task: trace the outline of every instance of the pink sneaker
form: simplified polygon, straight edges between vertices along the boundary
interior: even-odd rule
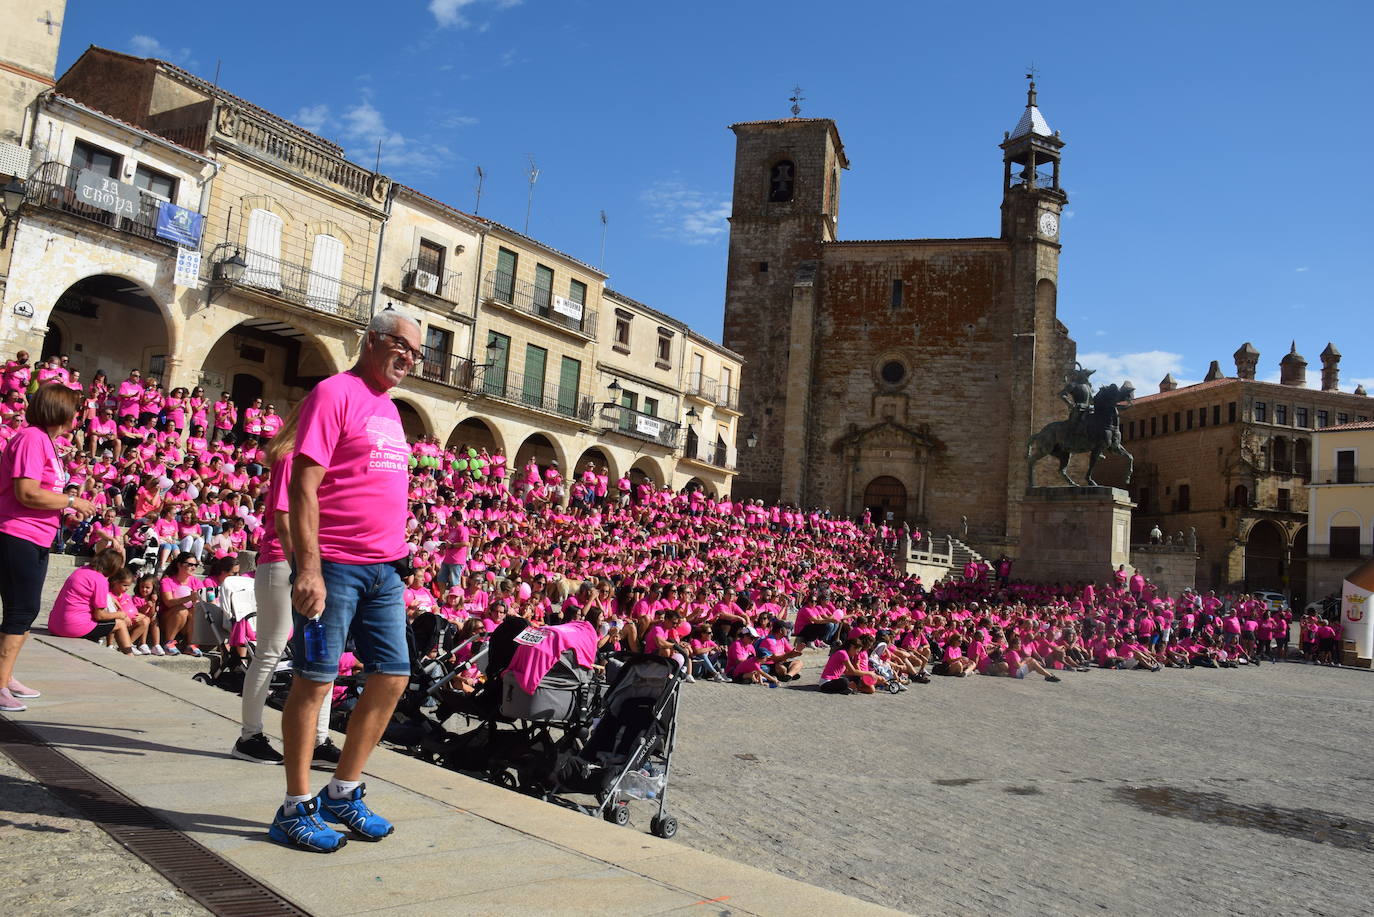
[[[41,697],[41,692],[27,687],[12,677],[7,685],[7,689],[14,697],[28,699]]]
[[[0,690],[0,712],[21,712],[27,710],[27,706],[19,700],[6,688]]]

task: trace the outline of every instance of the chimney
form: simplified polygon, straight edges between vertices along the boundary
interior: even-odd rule
[[[1234,357],[1238,379],[1254,380],[1257,365],[1260,354],[1250,342],[1246,342],[1235,352]]]
[[[1159,384],[1159,391],[1161,393],[1174,391],[1178,388],[1178,384],[1170,372],[1163,378]]]
[[[1353,393],[1359,396],[1367,396],[1367,392],[1363,384],[1358,384]]]
[[[1321,379],[1321,385],[1322,391],[1339,391],[1339,364],[1342,354],[1329,342],[1321,353],[1322,368]]]
[[[1204,381],[1208,382],[1223,379],[1224,375],[1220,369],[1219,362],[1213,359],[1210,364],[1208,371],[1205,377]]]
[[[1297,353],[1295,340],[1293,341],[1288,354],[1284,356],[1280,362],[1281,376],[1280,383],[1286,386],[1306,387],[1306,374],[1307,360]]]

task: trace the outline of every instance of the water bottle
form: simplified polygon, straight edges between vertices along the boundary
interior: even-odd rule
[[[303,633],[306,659],[307,663],[319,663],[325,660],[327,655],[327,644],[325,627],[320,616],[307,621]]]

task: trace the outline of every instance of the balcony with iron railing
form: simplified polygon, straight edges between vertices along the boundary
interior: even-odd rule
[[[735,457],[731,448],[722,442],[711,443],[701,439],[692,428],[688,427],[683,449],[683,458],[729,471],[736,470]]]
[[[373,294],[371,288],[343,282],[340,278],[314,272],[301,264],[266,255],[250,249],[242,255],[247,265],[234,288],[256,291],[319,314],[340,318],[353,323],[366,324],[371,318]],[[202,262],[202,279],[214,285],[221,282],[216,273],[217,266],[232,249],[231,243],[221,243]]]
[[[661,445],[671,449],[678,449],[681,424],[638,411],[625,406],[611,403],[601,405],[600,414],[604,430],[619,433]]]
[[[591,339],[596,338],[597,312],[563,298],[564,307],[560,308],[550,290],[519,280],[507,273],[493,270],[486,275],[483,290],[483,300],[506,307]]]
[[[500,373],[497,367],[487,367],[477,377],[471,389],[478,394],[519,406],[587,423],[591,422],[594,412],[592,399],[586,392],[547,382],[541,377],[510,372]]]
[[[739,390],[737,387],[722,385],[717,385],[715,394],[714,401],[717,406],[725,408],[732,411],[738,412],[739,408]]]
[[[707,403],[714,403],[717,396],[718,380],[706,376],[702,373],[693,372],[688,374],[685,390],[686,395],[700,400]]]
[[[432,382],[449,387],[466,391],[472,391],[477,373],[477,366],[472,360],[426,346],[423,359],[412,369],[411,375]]]
[[[1323,469],[1312,476],[1310,484],[1318,485],[1345,484],[1374,484],[1374,467],[1358,467],[1348,466],[1343,467]]]
[[[430,261],[418,258],[412,258],[403,264],[400,279],[400,289],[423,294],[444,299],[456,309],[462,308],[464,312],[470,312],[470,306],[462,306],[461,289],[462,272],[444,270]]]
[[[233,126],[233,142],[268,159],[289,167],[310,177],[342,188],[358,196],[371,197],[374,185],[374,174],[334,154],[289,136],[247,111],[237,111]]]
[[[140,190],[137,209],[130,215],[118,214],[83,201],[83,189],[77,184],[80,170],[63,163],[51,161],[44,163],[30,175],[25,185],[24,204],[69,215],[172,248],[177,244],[173,241],[158,237],[156,233],[158,210],[161,199]]]

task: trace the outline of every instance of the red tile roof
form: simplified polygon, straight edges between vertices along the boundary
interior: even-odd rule
[[[1320,433],[1331,432],[1340,432],[1362,430],[1374,430],[1374,421],[1361,421],[1321,428],[1315,431]]]

